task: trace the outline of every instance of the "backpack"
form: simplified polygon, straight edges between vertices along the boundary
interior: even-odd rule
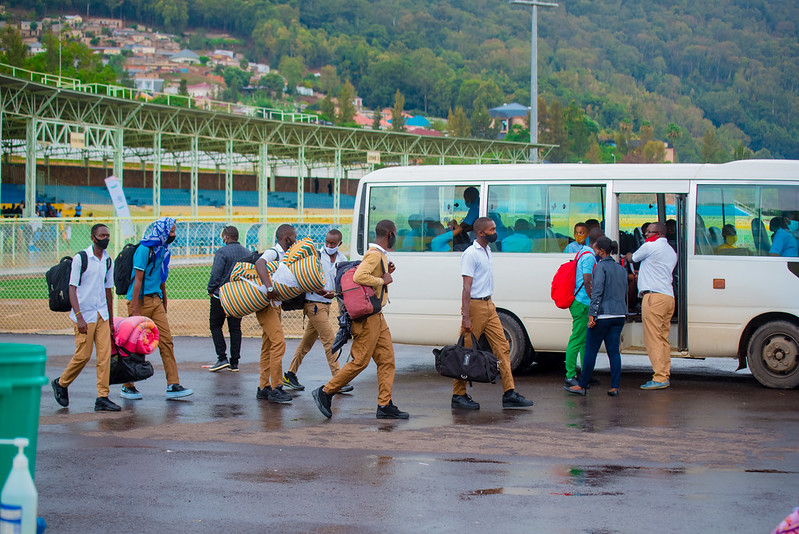
[[[257,261],[264,254],[261,252],[257,251],[253,251],[250,256],[245,257],[239,260],[239,261],[253,264],[254,265]]]
[[[587,251],[580,251],[573,259],[561,265],[556,272],[553,278],[551,286],[551,297],[558,308],[564,309],[568,309],[575,300],[575,292],[577,267],[578,263],[582,256],[590,253]],[[580,290],[583,284],[581,282]]]
[[[283,311],[303,310],[306,300],[305,291],[299,295],[288,300],[282,301],[281,307]]]
[[[59,263],[49,269],[46,274],[46,279],[48,286],[49,306],[50,310],[57,312],[67,312],[71,310],[71,304],[69,298],[69,284],[73,260],[71,256],[66,256],[61,259]],[[88,256],[85,251],[80,251],[76,254],[81,258],[81,264],[80,275],[78,285],[82,284],[82,275],[87,270]],[[111,266],[111,257],[107,258],[107,271]]]
[[[357,320],[380,312],[382,307],[382,291],[380,298],[376,294],[374,288],[358,284],[353,280],[354,273],[362,261],[350,261],[337,264],[336,276],[336,293],[344,310],[352,320]]]
[[[122,296],[127,295],[128,289],[132,283],[133,273],[133,258],[139,243],[130,243],[125,245],[116,258],[114,265],[114,278],[115,294]],[[150,270],[151,274],[155,266],[153,249],[149,247],[149,254],[147,264],[153,263]]]

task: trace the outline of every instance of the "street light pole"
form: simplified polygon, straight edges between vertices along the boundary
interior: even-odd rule
[[[509,0],[509,4],[515,4],[528,5],[532,7],[531,51],[531,93],[530,116],[530,144],[538,144],[538,120],[537,105],[538,87],[537,64],[537,41],[538,37],[537,24],[537,9],[539,6],[544,7],[558,7],[557,3],[539,1],[535,0]],[[531,151],[530,159],[533,163],[538,161],[538,151],[534,147]]]

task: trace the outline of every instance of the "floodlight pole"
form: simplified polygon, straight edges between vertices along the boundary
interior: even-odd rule
[[[528,5],[532,7],[531,53],[531,90],[530,123],[529,127],[530,133],[530,144],[538,144],[538,134],[537,130],[538,124],[537,101],[538,91],[537,85],[538,81],[537,72],[537,41],[538,37],[537,26],[537,7],[558,7],[557,3],[537,1],[538,0],[509,0],[509,4],[515,4]],[[538,161],[538,152],[535,148],[531,150],[530,159],[533,163]]]

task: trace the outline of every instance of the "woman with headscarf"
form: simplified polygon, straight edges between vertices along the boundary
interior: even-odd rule
[[[132,282],[129,287],[127,294],[128,303],[127,308],[129,316],[142,316],[150,318],[155,324],[159,333],[159,341],[158,345],[167,380],[166,397],[172,399],[191,395],[193,391],[180,385],[171,332],[167,317],[167,294],[165,284],[168,277],[170,255],[169,244],[175,240],[176,224],[174,218],[162,217],[153,223],[141,240],[133,256]],[[133,400],[141,399],[142,395],[131,382],[123,385],[121,393],[122,398]]]

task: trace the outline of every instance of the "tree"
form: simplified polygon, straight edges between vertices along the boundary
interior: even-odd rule
[[[14,25],[8,24],[0,30],[0,45],[4,51],[4,59],[7,64],[19,67],[23,67],[27,58],[28,52],[28,48],[25,44],[19,31]]]
[[[674,150],[674,161],[677,162],[679,161],[677,156],[676,141],[682,136],[682,132],[679,126],[674,123],[669,123],[667,127],[666,134],[667,138],[671,144]]]
[[[569,150],[573,157],[578,157],[586,153],[589,147],[589,132],[584,117],[584,110],[576,104],[576,101],[572,100],[564,112],[564,117],[566,129],[569,137]]]
[[[249,62],[246,58],[242,58],[239,63],[240,70],[247,71],[249,70]]]
[[[602,163],[603,159],[602,156],[602,152],[597,139],[595,135],[592,135],[590,141],[588,150],[585,155],[585,159],[594,164]]]
[[[745,146],[741,143],[735,148],[733,154],[733,160],[740,160],[753,159],[754,155],[753,151],[749,148]]]
[[[261,77],[259,81],[259,86],[266,88],[274,97],[282,94],[285,84],[283,77],[276,73],[270,73]]]
[[[189,96],[188,90],[187,87],[187,79],[183,78],[181,78],[179,84],[178,94],[184,96]]]
[[[402,132],[406,131],[405,124],[405,118],[403,115],[403,111],[405,100],[404,95],[397,89],[395,94],[394,105],[392,109],[391,130],[397,132]]]
[[[318,85],[321,92],[325,94],[335,94],[339,89],[341,82],[337,74],[336,66],[326,65],[321,68]]]
[[[306,68],[302,59],[297,57],[282,56],[278,68],[279,72],[284,76],[287,81],[289,95],[296,93],[296,87],[300,82],[305,74]]]
[[[475,103],[471,121],[471,132],[473,137],[481,139],[496,139],[499,132],[499,126],[492,125],[492,119],[487,107],[479,103]]]
[[[382,115],[380,110],[379,107],[375,109],[373,117],[372,128],[374,130],[380,130],[381,128]]]
[[[158,0],[153,7],[156,14],[160,17],[161,21],[167,30],[174,33],[181,33],[186,26],[188,21],[188,6],[186,0]]]
[[[704,163],[723,163],[729,160],[729,157],[716,135],[715,129],[711,128],[706,130],[702,139],[701,156]]]
[[[336,122],[338,124],[347,124],[352,123],[356,112],[354,104],[355,93],[355,89],[351,82],[348,79],[342,86],[338,96],[339,111]]]
[[[448,127],[449,135],[452,137],[466,138],[470,136],[471,127],[468,119],[462,107],[458,106],[454,112],[450,109],[448,119]]]
[[[665,147],[662,141],[651,140],[644,145],[641,151],[641,155],[644,163],[662,163],[665,156]]]
[[[324,98],[320,104],[320,110],[323,119],[329,122],[333,123],[336,118],[336,107],[330,95],[331,94],[326,94]]]
[[[568,144],[569,140],[564,119],[564,112],[560,103],[556,100],[549,105],[545,119],[542,122],[539,116],[541,134],[539,138],[541,143],[558,145],[550,151],[547,157],[548,161],[558,163],[566,161],[569,154]]]

